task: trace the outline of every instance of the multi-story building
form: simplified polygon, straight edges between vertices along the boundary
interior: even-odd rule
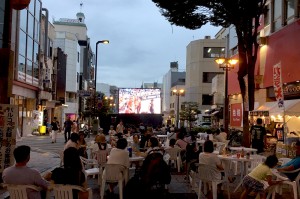
[[[55,27],[56,34],[55,47],[61,48],[67,56],[67,66],[66,71],[68,75],[66,77],[66,92],[64,98],[58,100],[64,101],[67,107],[62,114],[62,117],[70,116],[72,120],[73,119],[77,119],[78,115],[83,112],[85,106],[85,102],[84,98],[77,94],[79,90],[91,91],[91,89],[94,89],[94,78],[93,53],[90,46],[90,40],[87,34],[87,27],[85,23],[85,18],[84,14],[80,12],[76,14],[77,19],[72,19],[62,18],[58,21],[54,21],[53,23]]]
[[[1,39],[0,45],[1,50],[0,54],[1,66],[0,85],[1,83],[0,98],[0,103],[7,104],[13,104],[18,106],[18,128],[21,135],[31,134],[36,125],[43,125],[47,121],[48,117],[42,117],[43,110],[50,110],[55,106],[55,102],[52,101],[51,72],[53,68],[51,50],[47,42],[53,38],[52,27],[48,25],[47,18],[42,24],[42,5],[40,0],[31,0],[27,8],[20,10],[15,10],[11,8],[12,5],[10,1],[4,1],[1,5],[1,18],[4,22],[0,31]],[[47,17],[47,10],[43,9]],[[47,30],[43,27],[48,27]]]
[[[299,17],[300,13],[300,2],[297,0],[270,0],[267,3],[264,15],[261,18],[259,30],[259,36],[258,41],[260,44],[255,71],[255,110],[269,112],[265,116],[265,112],[256,112],[257,116],[265,118],[264,122],[268,126],[275,126],[274,123],[283,123],[285,120],[290,131],[296,132],[300,130],[299,122],[296,116],[300,116],[300,97],[299,86],[300,74],[298,71],[300,62],[299,53],[300,37],[298,36],[300,32],[300,21]],[[240,92],[239,84],[237,80],[237,68],[229,73],[228,91],[230,102],[230,125],[233,127],[242,127],[242,114],[238,116],[235,114],[238,110],[242,110],[242,100]],[[281,66],[281,72],[282,86],[284,97],[285,111],[279,109],[276,101],[273,82],[273,66]],[[229,51],[228,57],[237,55],[237,44],[236,33],[232,26],[223,31],[222,37],[228,38],[227,47]],[[255,122],[255,118],[249,118],[251,123]]]
[[[205,39],[201,39],[190,42],[187,47],[186,60],[186,72],[185,95],[185,101],[190,102],[197,102],[199,105],[199,109],[201,113],[198,118],[199,122],[205,121],[210,118],[210,115],[206,115],[207,110],[210,110],[212,105],[214,105],[214,101],[213,96],[211,91],[212,85],[212,80],[216,75],[225,73],[215,64],[215,59],[219,57],[224,57],[225,53],[225,48],[226,44],[224,39],[211,39],[210,36],[206,36]]]
[[[141,87],[142,88],[160,88],[160,90],[163,86],[162,83],[155,82],[153,83],[143,83]]]
[[[172,95],[172,88],[177,86],[181,86],[181,87],[185,85],[185,77],[186,73],[184,72],[179,72],[178,69],[178,62],[171,62],[169,71],[163,76],[162,99],[162,105],[163,123],[168,124],[175,124],[175,112],[174,107],[173,107],[175,102],[171,101]],[[172,111],[170,110],[173,109]]]

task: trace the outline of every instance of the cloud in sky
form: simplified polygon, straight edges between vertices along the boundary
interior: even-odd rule
[[[207,35],[213,37],[221,28],[207,25],[198,30],[189,30],[182,27],[173,26],[160,14],[159,9],[151,0],[58,0],[42,0],[43,7],[48,9],[50,18],[57,20],[60,18],[76,18],[76,13],[80,11],[80,2],[84,4],[81,10],[85,15],[85,20],[88,30],[88,36],[90,37],[93,51],[95,52],[95,45],[97,41],[107,39],[111,41],[109,45],[98,44],[98,59],[97,82],[106,83],[120,87],[140,87],[143,82],[151,83],[157,81],[161,83],[163,75],[168,72],[171,61],[178,61],[180,70],[185,70],[186,60],[186,46],[193,40],[202,39]]]

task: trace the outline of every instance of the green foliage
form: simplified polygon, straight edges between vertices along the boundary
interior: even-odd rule
[[[197,115],[199,112],[198,107],[199,109],[198,103],[194,102],[183,102],[181,106],[182,106],[181,110],[179,114],[180,118],[180,120],[188,121],[189,122],[189,126],[191,127],[193,126],[192,123],[193,122],[197,120]]]
[[[112,110],[110,106],[110,101],[104,98],[106,97],[104,93],[98,92],[96,94],[86,98],[85,101],[85,109],[84,113],[83,113],[85,117],[90,116],[94,117],[97,116],[104,116],[109,114],[112,113]],[[100,106],[98,105],[101,104]]]

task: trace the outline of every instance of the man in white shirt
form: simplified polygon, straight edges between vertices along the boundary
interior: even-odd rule
[[[27,167],[27,163],[29,162],[30,158],[30,147],[28,146],[22,145],[15,148],[14,152],[14,156],[16,163],[12,166],[5,169],[4,170],[2,174],[3,182],[9,184],[30,185],[34,185],[42,188],[45,190],[47,190],[49,183],[45,180],[42,177],[39,172],[35,169]],[[41,193],[38,192],[33,190],[28,189],[27,192],[27,197],[31,199],[41,199]]]

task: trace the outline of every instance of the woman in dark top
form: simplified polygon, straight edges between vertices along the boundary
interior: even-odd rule
[[[69,147],[71,148],[67,148],[64,152],[64,157],[63,162],[64,164],[62,169],[62,167],[56,168],[52,171],[51,175],[51,179],[54,183],[55,184],[62,184],[77,185],[82,187],[86,189],[87,187],[86,179],[84,174],[82,171],[82,166],[78,150],[73,147]],[[73,191],[74,199],[81,198],[87,198],[88,194],[88,192],[83,192]]]

